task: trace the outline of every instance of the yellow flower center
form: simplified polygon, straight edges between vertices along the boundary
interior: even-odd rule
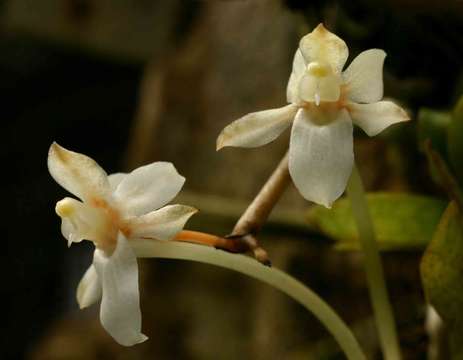
[[[56,203],[55,210],[56,212],[61,218],[70,217],[72,216],[75,210],[75,207],[72,200],[68,198],[64,198],[66,199],[61,200]]]
[[[318,62],[312,62],[307,65],[307,73],[318,78],[325,77],[331,74],[332,72],[329,66]]]
[[[68,221],[72,226],[72,233],[74,237],[93,241],[98,248],[104,250],[107,255],[111,255],[115,248],[118,231],[122,231],[128,237],[130,230],[121,220],[118,211],[111,206],[106,201],[99,199],[94,199],[87,203],[83,203],[75,199],[70,198],[66,198],[56,203],[55,211],[64,221]]]

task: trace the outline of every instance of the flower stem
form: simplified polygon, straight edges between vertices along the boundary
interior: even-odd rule
[[[285,155],[267,181],[237,222],[229,238],[239,240],[243,243],[247,244],[249,250],[253,252],[256,259],[263,264],[270,265],[270,261],[267,252],[259,246],[256,236],[285,190],[290,181],[290,177],[288,167],[288,151]]]
[[[362,360],[366,358],[354,336],[342,319],[316,294],[303,284],[287,274],[273,267],[264,266],[253,259],[242,255],[232,254],[204,246],[173,241],[139,240],[132,243],[138,257],[151,258],[163,258],[187,260],[210,264],[229,269],[244,274],[268,284],[285,293],[313,313],[335,338],[349,360]]]
[[[381,260],[377,246],[374,228],[369,211],[362,181],[356,165],[354,165],[353,171],[347,187],[347,192],[350,199],[353,215],[357,226],[360,242],[364,253],[364,257],[367,279],[369,286],[370,296],[373,308],[383,354],[385,360],[398,360],[401,358],[398,338],[393,314],[387,291]]]
[[[232,234],[237,235],[250,234],[254,234],[258,232],[265,222],[286,188],[290,181],[290,177],[288,169],[288,152],[287,152],[265,184],[237,222],[233,230]]]

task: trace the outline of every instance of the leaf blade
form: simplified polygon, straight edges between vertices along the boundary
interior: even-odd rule
[[[422,249],[430,242],[435,229],[445,208],[445,202],[439,199],[425,196],[400,193],[392,193],[380,192],[367,194],[367,199],[378,239],[378,245],[381,250],[405,250]],[[348,199],[341,199],[335,203],[331,211],[320,207],[313,208],[308,215],[309,228],[335,240],[337,248],[341,250],[359,250],[358,236]]]

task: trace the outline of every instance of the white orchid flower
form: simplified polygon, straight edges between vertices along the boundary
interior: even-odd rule
[[[136,256],[132,245],[139,239],[170,240],[182,229],[189,217],[195,213],[196,209],[182,205],[163,206],[177,195],[184,183],[185,178],[179,175],[173,165],[167,162],[157,162],[138,168],[128,174],[119,173],[108,176],[104,170],[92,159],[84,155],[67,150],[53,142],[48,155],[48,168],[51,175],[60,185],[80,199],[65,198],[56,204],[56,212],[62,219],[62,234],[68,241],[69,246],[84,239],[92,241],[96,247],[92,264],[85,273],[77,288],[77,298],[80,308],[85,308],[101,299],[100,318],[103,327],[120,345],[129,346],[145,341],[147,337],[141,332],[141,316],[139,300],[138,271]]]
[[[264,145],[274,140],[293,122],[289,150],[289,171],[297,188],[306,199],[328,207],[344,192],[354,163],[353,142],[353,123],[359,126],[370,136],[374,136],[392,124],[408,120],[408,116],[402,108],[390,101],[380,101],[383,96],[382,68],[386,54],[383,50],[371,49],[360,53],[343,73],[342,70],[348,57],[348,49],[344,41],[326,29],[321,23],[310,33],[302,38],[294,57],[293,66],[287,88],[287,106],[280,108],[251,113],[233,122],[222,131],[217,140],[217,150],[227,146],[246,147],[256,147]]]

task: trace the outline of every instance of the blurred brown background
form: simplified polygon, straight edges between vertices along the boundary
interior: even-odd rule
[[[3,186],[6,237],[2,263],[4,311],[1,359],[308,359],[342,359],[339,350],[317,321],[300,307],[272,289],[224,270],[202,265],[162,260],[141,262],[143,329],[151,340],[133,348],[120,347],[99,327],[97,307],[79,312],[75,299],[75,287],[91,260],[92,244],[78,244],[68,250],[59,230],[59,219],[54,213],[54,203],[66,194],[47,173],[46,162],[47,150],[52,141],[95,158],[108,172],[127,170],[157,160],[172,161],[188,182],[178,200],[202,210],[187,227],[224,235],[228,233],[239,216],[287,150],[288,133],[264,148],[215,150],[215,140],[222,127],[247,112],[282,106],[293,56],[299,39],[321,21],[346,41],[351,53],[349,61],[360,51],[373,47],[385,49],[388,54],[385,67],[385,95],[396,98],[414,114],[422,106],[449,108],[463,89],[462,2],[447,0],[441,2],[404,0],[351,1],[245,0],[131,0],[0,0],[0,94],[1,98]],[[353,327],[370,356],[380,358],[359,254],[333,252],[329,241],[309,232],[303,222],[308,205],[291,185],[260,238],[275,265],[290,272],[321,294]],[[371,140],[358,132],[356,156],[369,189],[406,190],[438,193],[428,178],[425,161],[416,149],[413,123]],[[425,359],[426,336],[423,330],[423,297],[419,282],[417,264],[420,254],[409,252],[386,254],[386,268],[403,344],[408,359]]]

